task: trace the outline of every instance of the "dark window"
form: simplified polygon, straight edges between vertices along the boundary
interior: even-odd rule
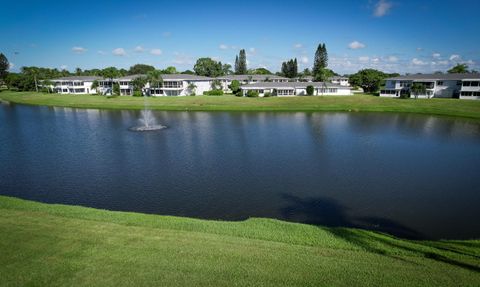
[[[472,83],[468,81],[464,81],[463,84],[463,86],[470,86],[471,84]]]
[[[443,84],[443,81],[438,81],[437,84],[439,86],[443,86],[444,82]]]
[[[480,82],[476,81],[472,81],[471,84],[471,86],[476,87],[478,87],[480,83]]]

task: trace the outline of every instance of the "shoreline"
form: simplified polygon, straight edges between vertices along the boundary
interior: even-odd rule
[[[480,121],[480,101],[452,99],[401,99],[381,98],[372,95],[360,94],[362,95],[342,96],[288,97],[252,98],[236,97],[231,95],[217,96],[196,96],[147,98],[149,109],[161,111],[206,111],[241,112],[373,112],[396,113],[407,113],[425,115],[453,117]],[[113,98],[107,98],[103,96],[91,95],[72,95],[44,94],[32,92],[21,92],[1,91],[0,100],[15,104],[56,107],[62,107],[86,109],[121,110],[140,110],[144,108],[144,99],[140,97],[133,97],[121,96]]]

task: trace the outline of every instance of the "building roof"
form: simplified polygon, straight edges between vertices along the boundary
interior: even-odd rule
[[[251,75],[245,74],[247,75],[228,75],[217,77],[217,79],[223,80],[234,81],[232,80],[244,81],[252,79],[250,80],[260,81],[264,81],[267,79],[273,80],[273,79],[277,80],[280,79],[285,80],[289,80],[288,78],[271,74],[265,74],[259,75],[257,74]]]
[[[189,80],[196,81],[209,81],[213,79],[209,77],[208,77],[186,74],[161,74],[162,79],[165,80]],[[146,77],[146,75],[144,74],[136,74],[134,75],[130,75],[122,77],[117,78],[114,80],[121,81],[129,81],[143,76]]]
[[[329,78],[331,79],[329,80],[346,80],[350,79],[348,77],[338,76],[334,76]]]
[[[51,80],[53,81],[88,81],[101,80],[102,78],[103,77],[95,76],[70,76],[66,77],[62,77],[54,79]]]
[[[330,83],[318,82],[258,82],[256,83],[242,85],[241,88],[250,89],[262,89],[275,88],[279,89],[284,88],[305,88],[310,85],[316,88],[322,88],[326,87],[329,88],[333,88],[352,89],[349,87],[343,86],[335,84]]]
[[[476,79],[480,79],[480,74],[476,73],[471,73],[467,74],[416,74],[389,78],[386,80],[405,80],[409,81],[430,80],[455,80]]]

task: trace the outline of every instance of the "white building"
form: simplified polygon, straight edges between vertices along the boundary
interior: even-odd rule
[[[380,91],[380,97],[400,97],[401,95],[410,93],[413,97],[411,90],[413,84],[418,83],[424,85],[426,89],[425,93],[415,96],[419,98],[451,98],[472,99],[476,99],[480,98],[480,74],[418,74],[414,75],[402,76],[387,79],[386,82],[385,88]]]
[[[336,84],[343,86],[350,86],[349,82],[349,78],[348,77],[338,76],[334,76],[329,79],[331,83]]]
[[[151,87],[148,82],[142,90],[142,92],[153,96],[182,96],[203,94],[203,92],[211,90],[212,78],[194,75],[184,74],[161,74],[162,82],[158,87]],[[139,77],[146,77],[146,75],[131,75],[114,79],[113,82],[118,83],[120,88],[120,95],[133,95],[133,91],[134,89],[132,81]],[[111,81],[107,80],[104,80],[100,82],[103,89],[109,92],[111,85]]]
[[[90,88],[95,80],[101,80],[101,77],[91,76],[70,76],[68,77],[63,77],[51,80],[53,83],[53,90],[58,93],[63,94],[96,94],[98,90]]]
[[[289,80],[288,78],[271,74],[264,75],[228,75],[215,78],[220,81],[223,91],[227,92],[231,92],[229,87],[234,79],[240,82],[240,85],[242,85],[260,82],[288,82]]]
[[[263,97],[267,92],[277,96],[307,96],[307,86],[313,86],[314,90],[313,96],[328,95],[343,96],[347,96],[352,95],[350,86],[348,87],[330,83],[316,82],[259,82],[241,86],[241,89],[244,96],[251,90],[258,92],[260,97]]]

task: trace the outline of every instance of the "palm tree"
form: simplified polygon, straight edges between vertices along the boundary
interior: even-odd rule
[[[142,90],[146,84],[148,80],[147,81],[147,77],[143,76],[139,77],[138,77],[132,80],[133,92],[135,95],[135,92],[140,92],[143,94]]]
[[[159,88],[163,82],[163,79],[159,70],[155,70],[153,71],[149,71],[147,74],[147,81],[149,82],[150,86],[150,94],[151,92],[152,87]]]
[[[187,88],[190,92],[191,95],[195,95],[196,91],[195,93],[195,89],[198,87],[192,82],[190,83],[189,83]]]
[[[421,83],[413,83],[411,87],[411,92],[414,94],[415,98],[416,99],[417,99],[419,94],[425,94],[427,89],[426,88],[425,84]]]
[[[95,80],[92,82],[91,89],[95,89],[97,94],[98,94],[97,88],[99,87],[99,83],[98,80]]]

